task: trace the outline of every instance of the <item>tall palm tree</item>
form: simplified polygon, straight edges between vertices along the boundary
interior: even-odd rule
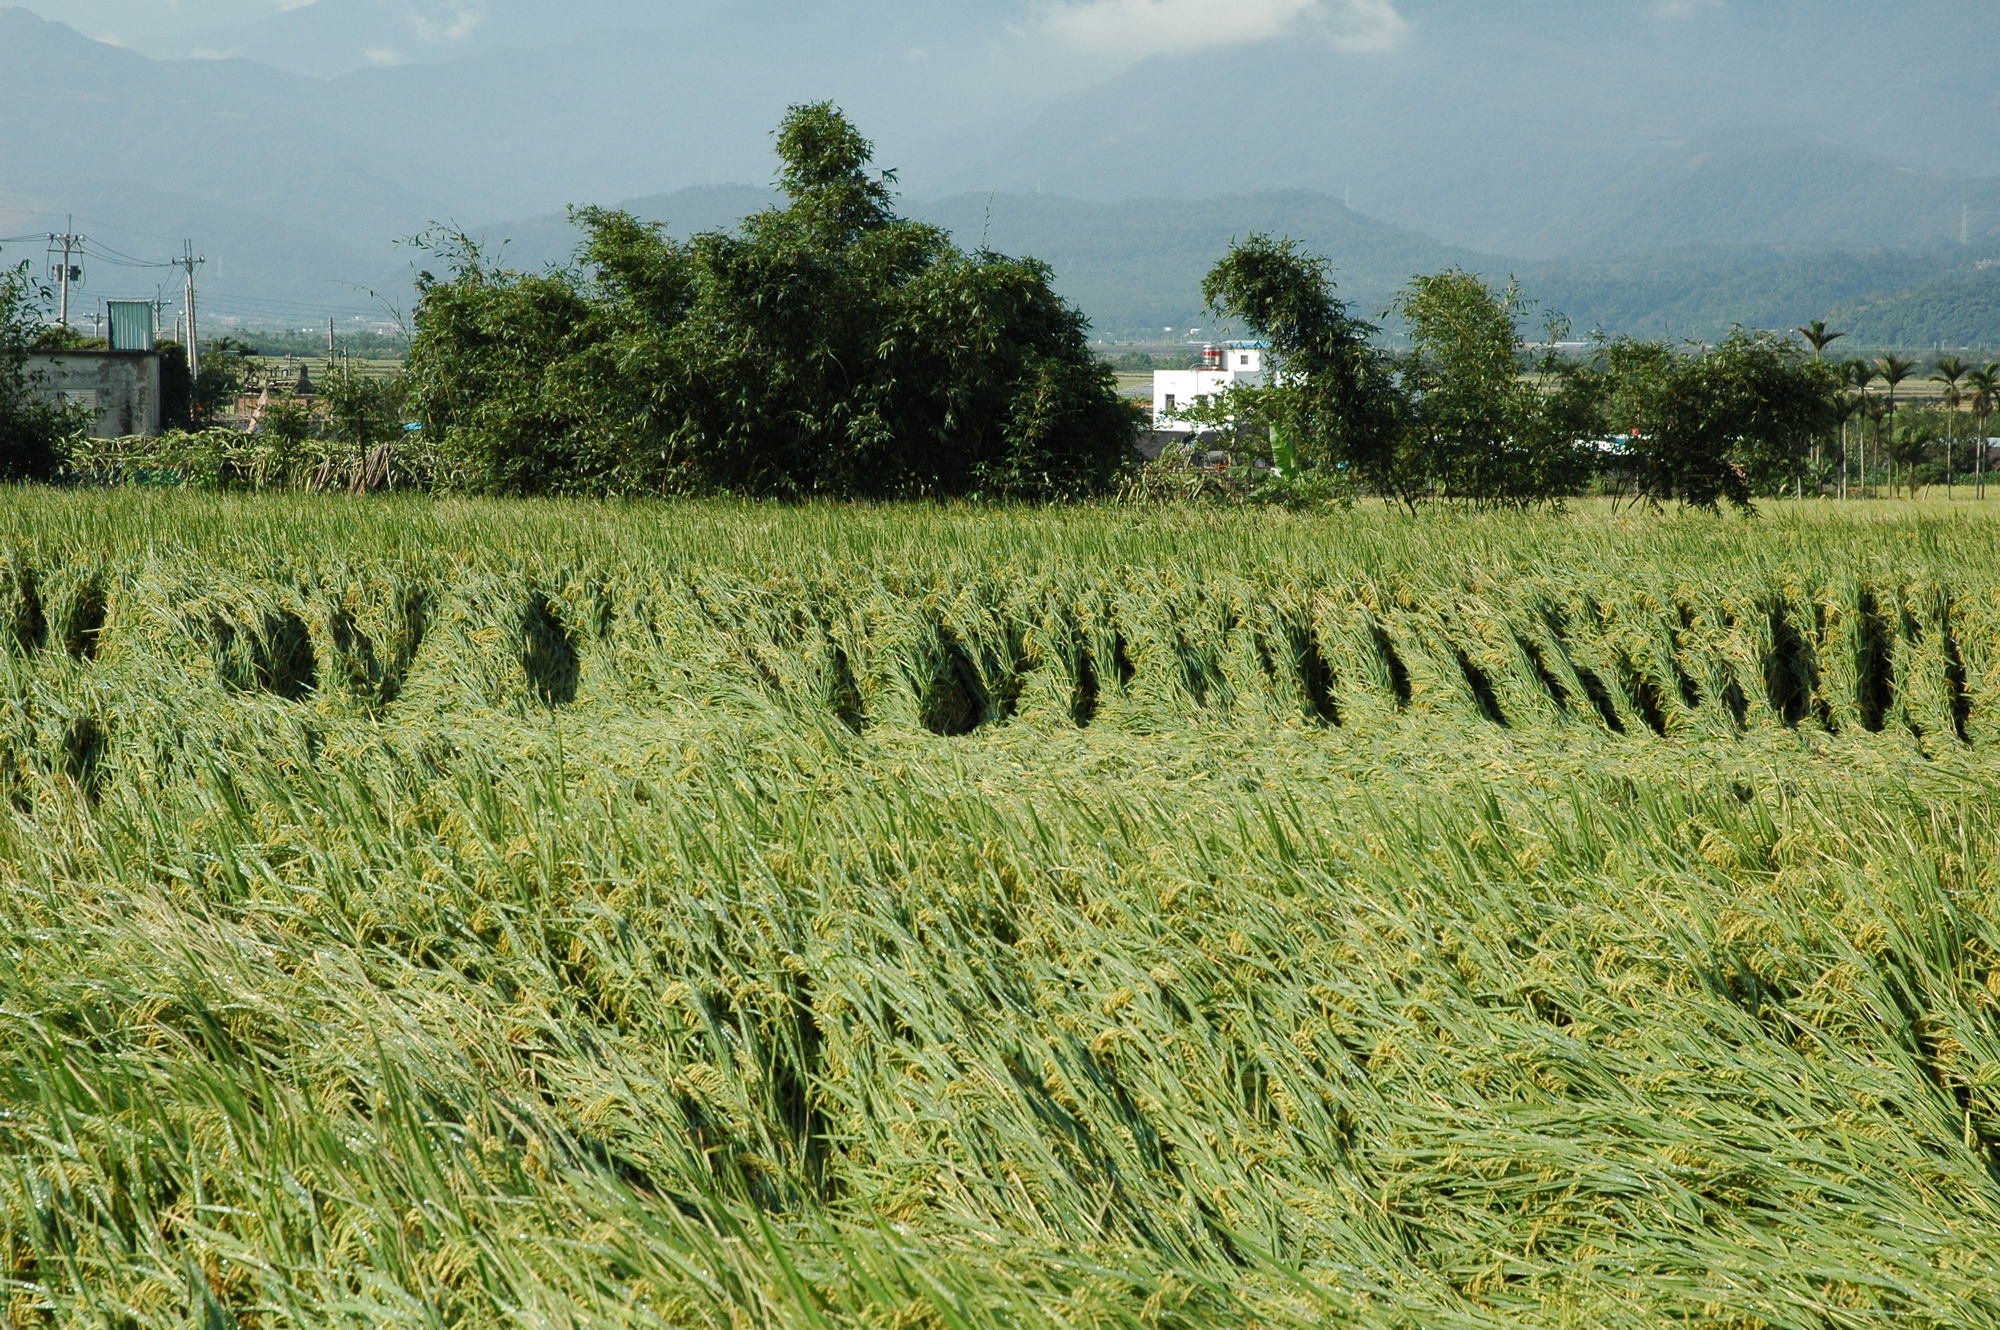
[[[1982,368],[1968,370],[1965,377],[1966,386],[1970,391],[1968,405],[1979,421],[1979,441],[1975,457],[1976,497],[1983,498],[1989,421],[2000,401],[2000,363],[1993,363]]]
[[[1814,320],[1793,330],[1806,340],[1813,348],[1816,359],[1823,359],[1825,348],[1833,342],[1848,335],[1844,332],[1831,332],[1824,321]]]
[[[1816,360],[1824,361],[1826,348],[1833,342],[1847,336],[1845,332],[1830,331],[1823,320],[1813,320],[1793,330],[1811,345]],[[1813,453],[1813,465],[1816,475],[1821,462],[1821,452],[1822,440],[1815,439]],[[1841,488],[1844,492],[1844,470]]]
[[[1951,496],[1953,481],[1953,454],[1956,414],[1964,400],[1960,385],[1970,368],[1955,356],[1939,358],[1930,379],[1944,385],[1943,402],[1948,412],[1947,435],[1947,498]]]
[[[1873,366],[1865,360],[1853,358],[1841,363],[1839,368],[1848,385],[1855,390],[1857,407],[1854,413],[1862,418],[1862,423],[1856,427],[1856,442],[1857,462],[1854,488],[1865,496],[1866,476],[1866,422],[1871,418],[1867,410],[1872,401],[1870,389],[1874,376]],[[1843,457],[1843,495],[1847,494],[1845,462]]]
[[[1891,354],[1885,354],[1875,361],[1873,367],[1874,376],[1883,379],[1888,389],[1888,411],[1893,412],[1896,408],[1896,390],[1900,383],[1909,379],[1917,367],[1917,362]]]
[[[1886,435],[1891,427],[1891,409],[1884,398],[1865,393],[1861,400],[1860,414],[1867,427],[1862,430],[1858,474],[1861,497],[1869,497],[1870,488],[1867,475],[1867,439],[1870,432],[1874,435],[1878,456],[1886,458],[1890,456]],[[1893,490],[1893,461],[1889,465],[1891,485]]]
[[[1840,430],[1837,464],[1838,468],[1837,497],[1845,500],[1848,496],[1848,422],[1860,413],[1865,401],[1860,395],[1843,394],[1835,400],[1833,408]]]
[[[1888,389],[1886,405],[1881,418],[1888,429],[1893,430],[1895,413],[1897,409],[1896,390],[1900,383],[1908,379],[1916,370],[1917,362],[1888,353],[1879,357],[1874,365],[1875,375],[1884,381]],[[1893,492],[1894,478],[1894,465],[1893,458],[1885,447],[1881,452],[1890,457],[1890,481]]]

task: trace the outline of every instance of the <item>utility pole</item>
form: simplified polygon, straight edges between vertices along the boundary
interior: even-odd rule
[[[187,338],[186,342],[190,381],[199,381],[199,359],[196,305],[195,270],[205,259],[194,255],[191,241],[185,241],[184,246],[184,256],[175,263],[184,268],[186,276],[185,293],[185,312],[187,328]]]
[[[72,279],[81,279],[81,268],[72,263],[72,255],[84,245],[86,238],[73,233],[73,216],[67,220],[65,232],[60,235],[50,234],[49,239],[52,255],[57,245],[61,247],[61,258],[56,271],[60,295],[59,314],[59,325],[66,329],[69,324],[70,287]]]
[[[327,361],[329,370],[331,370],[336,350],[334,322],[333,315],[327,318]]]

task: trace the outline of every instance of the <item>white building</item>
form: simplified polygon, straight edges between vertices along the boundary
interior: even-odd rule
[[[1265,386],[1268,382],[1269,345],[1259,342],[1231,342],[1203,347],[1200,368],[1154,372],[1153,378],[1153,428],[1156,433],[1193,434],[1198,427],[1180,414],[1198,400],[1237,386]]]

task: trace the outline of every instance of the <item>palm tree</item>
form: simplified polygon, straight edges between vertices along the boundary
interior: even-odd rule
[[[1861,412],[1865,398],[1851,394],[1843,394],[1834,401],[1833,409],[1840,427],[1840,443],[1838,455],[1838,471],[1837,496],[1842,499],[1848,498],[1848,455],[1847,440],[1848,422]]]
[[[1846,332],[1829,332],[1824,321],[1815,320],[1795,329],[1813,348],[1816,359],[1823,359],[1825,348],[1834,341],[1847,336]]]
[[[1848,333],[1829,331],[1825,321],[1814,320],[1793,330],[1807,341],[1813,348],[1815,359],[1823,361],[1826,347],[1835,341],[1845,337]],[[1813,466],[1816,474],[1821,461],[1821,441],[1816,439],[1814,446]]]
[[[1857,475],[1862,498],[1870,497],[1867,473],[1867,438],[1871,428],[1876,441],[1878,456],[1889,456],[1886,435],[1890,427],[1891,409],[1885,399],[1866,393],[1861,400],[1860,413],[1869,428],[1861,432],[1862,441]],[[1891,466],[1891,482],[1893,488],[1893,462]]]
[[[1967,370],[1965,383],[1970,392],[1967,404],[1980,423],[1979,442],[1975,457],[1976,497],[1983,498],[1986,454],[1988,450],[1987,438],[1990,418],[2000,402],[2000,362],[1977,369]]]
[[[1865,360],[1854,358],[1841,363],[1839,368],[1848,385],[1856,391],[1856,414],[1861,416],[1864,424],[1871,417],[1868,408],[1873,401],[1870,389],[1874,375],[1873,367]],[[1866,477],[1866,430],[1858,426],[1856,431],[1857,459],[1855,488],[1865,495]],[[1843,456],[1843,497],[1847,493],[1845,456]],[[1846,445],[1843,438],[1843,454]]]
[[[1877,359],[1873,367],[1874,376],[1882,379],[1888,387],[1888,411],[1893,412],[1896,408],[1895,392],[1898,386],[1912,375],[1917,367],[1917,362],[1891,354],[1885,354]]]
[[[1969,369],[1958,357],[1943,357],[1937,361],[1930,380],[1944,385],[1943,402],[1948,412],[1947,435],[1947,466],[1946,470],[1947,498],[1951,497],[1953,481],[1953,453],[1956,413],[1964,401],[1960,385]]]
[[[1893,418],[1897,409],[1896,390],[1900,383],[1908,379],[1916,370],[1918,363],[1889,353],[1878,358],[1874,366],[1875,375],[1883,379],[1888,389],[1886,406],[1882,418],[1893,431]],[[1892,491],[1894,483],[1894,458],[1890,456],[1890,466]]]

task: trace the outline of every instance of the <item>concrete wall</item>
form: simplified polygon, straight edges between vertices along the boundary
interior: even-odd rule
[[[162,426],[162,356],[155,352],[65,351],[31,355],[27,368],[37,394],[45,400],[86,404],[94,414],[89,433],[98,438],[159,434]]]

